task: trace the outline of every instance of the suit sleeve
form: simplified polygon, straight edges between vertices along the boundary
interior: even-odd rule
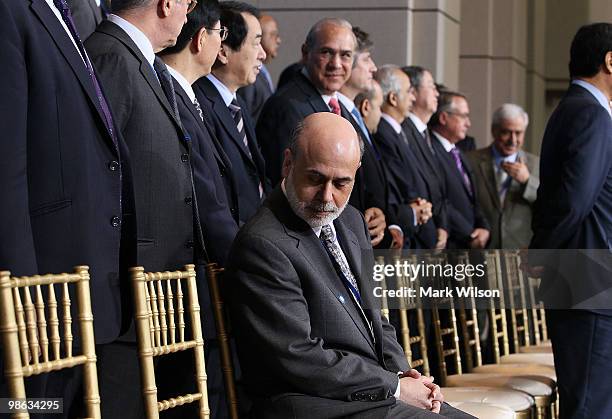
[[[18,27],[22,22],[15,21],[11,11],[7,9],[6,2],[1,2],[0,7],[0,14],[3,18],[3,22],[0,26],[0,36],[4,45],[0,50],[0,61],[3,65],[0,71],[0,89],[2,96],[0,103],[0,131],[2,135],[0,142],[0,153],[2,160],[0,167],[0,195],[4,201],[2,221],[0,223],[0,235],[3,239],[0,248],[0,269],[7,269],[18,275],[37,273],[37,263],[31,224],[28,193],[27,163],[28,79],[29,73],[24,55],[24,41]]]
[[[531,204],[536,201],[537,195],[537,191],[539,187],[540,182],[539,175],[539,159],[535,157],[527,157],[527,163],[530,174],[529,178],[523,189],[522,198]]]
[[[566,129],[568,142],[566,149],[562,156],[563,163],[559,165],[558,181],[559,188],[550,191],[545,184],[541,184],[542,196],[548,197],[546,201],[538,203],[539,208],[534,215],[534,236],[531,248],[550,249],[562,248],[578,231],[580,226],[591,212],[611,170],[612,160],[612,132],[609,114],[598,104],[585,107],[572,115],[572,120]]]
[[[229,300],[234,325],[239,348],[257,348],[259,360],[273,377],[282,377],[292,391],[301,392],[314,396],[350,401],[355,392],[376,390],[384,399],[395,391],[398,380],[396,373],[383,370],[379,364],[347,351],[326,348],[322,339],[311,336],[309,309],[300,280],[290,261],[276,243],[260,236],[245,234],[238,237],[233,249],[230,264],[234,269],[228,278]]]
[[[279,183],[281,179],[281,171],[284,151],[290,143],[291,135],[297,124],[303,117],[291,103],[291,102],[282,96],[274,95],[266,103],[259,117],[256,128],[256,135],[259,142],[266,165],[266,173],[273,186]]]

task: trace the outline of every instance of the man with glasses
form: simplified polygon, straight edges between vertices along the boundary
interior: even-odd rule
[[[189,10],[196,6],[196,2],[188,0],[112,0],[112,12],[107,21],[102,22],[86,42],[86,48],[103,84],[120,136],[128,146],[131,159],[137,220],[137,261],[149,271],[174,270],[194,261],[194,223],[193,186],[188,142],[177,112],[171,78],[162,60],[155,57],[155,53],[175,44]],[[140,418],[144,416],[140,387],[138,361],[135,335],[132,327],[118,342],[103,346],[97,351],[98,359],[114,367],[99,370],[103,417]],[[197,243],[197,250],[204,244]]]
[[[205,268],[207,262],[213,262],[224,268],[229,249],[238,229],[237,191],[231,175],[231,163],[215,137],[209,116],[205,115],[191,85],[198,79],[209,74],[219,51],[222,40],[227,36],[227,29],[220,26],[220,8],[217,0],[200,0],[194,10],[190,13],[175,45],[164,50],[158,54],[164,61],[172,77],[179,114],[184,130],[191,140],[191,160],[197,199],[194,203],[197,207],[207,257],[196,257],[196,267],[203,333],[206,344],[206,365],[208,397],[212,418],[227,417],[227,409],[224,402],[225,395],[217,337]],[[193,392],[193,372],[195,367],[192,353],[185,352],[171,357],[161,357],[157,366],[159,398],[164,399]],[[169,411],[165,417],[197,417],[198,404],[190,404],[181,408]]]
[[[433,155],[431,136],[427,124],[437,108],[439,95],[431,71],[419,66],[409,66],[401,68],[409,77],[414,90],[415,100],[410,112],[402,124],[403,129],[409,141],[416,159],[420,162],[418,169],[427,185],[433,208],[433,219],[436,229],[436,241],[434,245],[435,249],[443,249],[447,246],[448,234],[448,207],[446,195],[446,182]]]
[[[262,31],[258,20],[259,10],[245,2],[221,2],[221,25],[227,27],[229,34],[222,44],[212,68],[212,72],[205,77],[200,78],[193,86],[195,93],[204,113],[209,116],[216,137],[231,163],[231,173],[240,192],[238,196],[239,222],[244,223],[254,215],[260,205],[268,189],[265,174],[265,165],[255,134],[254,125],[245,103],[236,93],[239,88],[254,83],[266,54],[261,45]]]
[[[431,118],[429,123],[433,136],[431,140],[433,151],[443,174],[447,185],[449,238],[447,247],[457,249],[481,249],[485,248],[489,239],[489,224],[480,209],[480,205],[477,198],[477,191],[471,169],[461,151],[456,147],[456,143],[464,139],[468,129],[471,125],[469,115],[469,107],[466,97],[460,93],[448,91],[443,93],[439,98],[437,111]]]

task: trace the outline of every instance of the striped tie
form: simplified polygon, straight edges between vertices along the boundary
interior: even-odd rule
[[[241,138],[247,153],[252,160],[252,154],[249,147],[249,143],[244,124],[241,108],[238,103],[235,97],[228,106],[228,107],[236,124],[237,129],[240,137]],[[262,198],[264,194],[263,186],[260,180],[258,185],[260,198]]]

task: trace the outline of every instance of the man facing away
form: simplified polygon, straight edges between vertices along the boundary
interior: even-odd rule
[[[612,416],[612,400],[609,393],[612,371],[612,306],[610,294],[612,271],[610,256],[612,249],[612,124],[610,104],[612,97],[612,23],[598,23],[581,27],[575,35],[570,48],[569,74],[572,80],[567,92],[549,119],[542,143],[540,171],[540,184],[533,214],[533,238],[529,248],[547,249],[552,258],[544,260],[545,269],[539,293],[547,306],[555,308],[583,307],[575,310],[547,310],[547,319],[553,348],[559,393],[561,418],[607,418]],[[556,249],[582,249],[571,253]],[[530,253],[529,264],[534,264]]]
[[[377,309],[372,309],[373,297],[370,282],[362,272],[362,262],[373,262],[367,225],[359,211],[347,205],[362,152],[357,134],[349,121],[328,112],[311,114],[298,127],[285,156],[282,181],[255,216],[238,234],[230,255],[228,282],[228,298],[247,387],[254,399],[254,417],[266,418],[414,417],[439,417],[436,412],[448,417],[468,417],[463,413],[445,405],[439,388],[429,379],[410,369],[393,329]]]
[[[479,192],[478,197],[481,209],[491,228],[491,236],[487,247],[494,249],[519,249],[527,247],[531,238],[532,205],[535,200],[539,183],[539,158],[523,150],[525,131],[529,121],[527,113],[518,105],[507,103],[501,106],[493,113],[491,128],[493,143],[486,147],[466,154],[474,174],[474,181]]]

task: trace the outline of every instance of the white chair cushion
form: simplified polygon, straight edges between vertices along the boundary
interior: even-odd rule
[[[517,353],[513,354],[505,355],[501,357],[501,364],[512,363],[528,363],[546,365],[554,367],[554,358],[552,353]]]
[[[465,401],[507,406],[516,412],[527,410],[531,408],[535,402],[533,398],[527,394],[518,391],[507,389],[491,387],[443,387],[442,392],[445,401],[449,403],[456,402],[463,402]]]
[[[552,387],[542,382],[532,378],[528,378],[521,376],[517,377],[505,375],[491,374],[483,374],[467,373],[467,374],[447,376],[446,387],[474,387],[483,386],[501,388],[509,388],[515,390],[522,391],[532,396],[551,396],[553,392]]]
[[[515,412],[511,409],[505,406],[468,402],[456,402],[454,403],[448,403],[452,406],[478,418],[495,419],[515,419],[516,417]]]

